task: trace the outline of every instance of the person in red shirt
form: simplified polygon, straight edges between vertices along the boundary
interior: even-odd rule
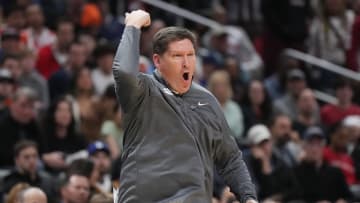
[[[338,101],[337,104],[328,104],[322,107],[321,112],[321,119],[324,125],[329,126],[333,125],[339,122],[349,115],[360,115],[360,107],[357,105],[352,103],[353,91],[350,82],[344,79],[341,79],[337,81],[335,85],[336,97]]]
[[[66,19],[59,21],[57,28],[57,41],[51,45],[45,46],[39,50],[36,63],[36,67],[40,74],[44,76],[48,80],[52,74],[57,71],[60,67],[65,66],[68,60],[68,57],[70,46],[73,41],[75,36],[74,31],[74,24],[70,21]]]
[[[323,153],[323,157],[325,162],[332,166],[339,168],[345,176],[347,184],[350,186],[358,182],[356,178],[354,161],[347,151],[347,144],[348,144],[350,140],[349,139],[350,137],[345,128],[341,125],[337,125],[330,138],[330,145],[324,148]]]

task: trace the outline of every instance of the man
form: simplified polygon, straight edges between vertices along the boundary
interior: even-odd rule
[[[338,101],[337,104],[328,104],[322,107],[321,110],[321,119],[324,124],[328,127],[330,127],[335,124],[341,121],[347,116],[352,115],[360,115],[360,106],[352,102],[353,94],[353,90],[350,81],[343,78],[340,79],[335,82],[335,94]]]
[[[22,87],[17,89],[15,93],[12,98],[12,102],[10,105],[9,109],[0,119],[0,130],[2,138],[0,144],[0,167],[12,167],[14,163],[13,156],[14,158],[14,154],[13,150],[15,145],[19,140],[26,139],[32,140],[36,142],[41,150],[43,146],[42,141],[43,139],[41,135],[40,130],[36,122],[36,117],[34,108],[35,103],[37,100],[35,92],[31,88]]]
[[[195,39],[192,33],[185,29],[176,27],[163,28],[154,36],[153,51],[153,61],[157,69],[153,76],[138,73],[139,50],[140,28],[150,24],[150,14],[140,10],[127,14],[125,21],[126,26],[113,63],[113,71],[116,82],[116,92],[124,114],[125,133],[123,158],[120,179],[121,185],[117,202],[211,202],[213,178],[213,167],[215,163],[219,173],[225,180],[226,184],[230,186],[231,190],[242,203],[257,202],[255,192],[246,166],[234,140],[230,137],[231,133],[220,107],[215,98],[206,90],[196,84],[192,83],[195,67]]]
[[[47,198],[44,192],[39,188],[33,187],[29,187],[31,188],[26,189],[20,193],[20,194],[19,198],[18,203],[47,203]]]
[[[95,167],[95,169],[99,175],[98,179],[96,180],[95,187],[102,191],[106,192],[110,192],[112,189],[112,185],[110,173],[111,164],[110,151],[108,145],[101,141],[95,141],[88,146],[88,151],[90,158],[94,163]]]
[[[1,117],[5,114],[6,114],[7,109],[9,106],[10,105],[14,90],[15,90],[16,84],[15,80],[9,70],[5,68],[1,68],[0,71],[0,117]]]
[[[274,142],[274,151],[275,155],[283,161],[290,168],[294,167],[297,164],[300,147],[299,141],[300,141],[298,133],[292,130],[292,123],[290,119],[287,115],[280,114],[274,116],[270,123],[270,129],[272,137],[272,141]]]
[[[12,28],[7,28],[1,32],[1,41],[0,56],[0,60],[3,61],[3,58],[7,55],[13,55],[17,54],[22,51],[21,41],[19,32],[16,29]]]
[[[23,140],[18,142],[15,146],[15,166],[13,170],[8,174],[10,175],[5,176],[1,184],[4,192],[6,193],[10,191],[13,186],[19,183],[24,182],[30,185],[34,186],[39,187],[44,190],[45,193],[52,199],[56,194],[56,190],[54,186],[55,185],[50,176],[38,170],[37,166],[39,159],[39,157],[36,143],[32,141],[27,140]]]
[[[295,200],[299,195],[298,190],[298,185],[293,172],[280,157],[275,154],[269,129],[264,124],[257,124],[250,128],[247,135],[251,146],[250,149],[250,153],[245,156],[251,172],[257,184],[257,188],[260,200],[268,200],[282,202],[287,202],[291,200]]]
[[[55,72],[61,67],[66,66],[66,62],[68,62],[69,50],[75,36],[74,32],[74,25],[72,21],[66,19],[62,19],[57,23],[56,32],[56,42],[50,44],[43,47],[39,49],[37,56],[36,67],[40,74],[43,75],[47,80]]]
[[[89,179],[85,175],[78,173],[72,173],[67,175],[62,186],[60,190],[61,196],[61,203],[87,203],[89,202],[90,192],[90,183]]]
[[[287,74],[286,88],[287,88],[285,95],[278,99],[274,101],[274,109],[275,113],[279,113],[284,114],[290,117],[291,120],[295,120],[298,112],[297,113],[296,103],[300,94],[306,87],[307,86],[306,81],[305,75],[301,69],[296,68],[289,71]]]
[[[323,161],[323,151],[326,143],[325,136],[320,128],[315,126],[313,126],[308,128],[305,132],[304,137],[304,147],[303,147],[305,154],[303,159],[299,165],[295,169],[296,176],[301,187],[303,191],[303,200],[307,202],[342,202],[338,200],[347,199],[351,197],[351,194],[345,180],[344,176],[339,169],[328,165],[327,163]]]
[[[298,135],[303,135],[304,131],[309,127],[313,125],[319,124],[320,120],[320,116],[319,107],[316,100],[315,96],[312,90],[308,88],[305,88],[300,94],[297,100],[296,104],[297,108],[297,113],[298,111],[296,118],[293,122],[293,128],[300,134]]]

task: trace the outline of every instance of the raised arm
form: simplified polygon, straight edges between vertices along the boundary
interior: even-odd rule
[[[126,13],[125,24],[125,28],[113,62],[113,73],[115,81],[116,94],[120,103],[122,107],[125,112],[129,109],[131,105],[144,91],[144,89],[137,77],[138,73],[139,53],[139,44],[140,40],[141,28],[150,25],[150,15],[146,12],[142,10],[137,10],[130,13]]]

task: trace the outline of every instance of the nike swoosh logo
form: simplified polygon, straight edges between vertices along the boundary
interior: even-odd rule
[[[198,106],[203,106],[208,105],[208,103],[204,103],[198,102]]]

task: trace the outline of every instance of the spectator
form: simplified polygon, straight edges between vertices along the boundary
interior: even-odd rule
[[[30,87],[35,90],[38,96],[40,104],[36,105],[42,109],[46,109],[48,107],[49,103],[49,93],[47,81],[46,82],[45,78],[38,73],[35,68],[35,62],[36,58],[35,54],[31,51],[27,50],[22,53],[20,60],[20,65],[22,72],[20,76],[18,81],[20,86],[26,86]]]
[[[57,23],[56,32],[56,38],[57,40],[53,43],[45,46],[39,49],[36,63],[36,67],[40,74],[44,76],[48,80],[52,74],[57,71],[61,67],[63,67],[67,65],[70,46],[74,39],[74,25],[72,21],[66,19],[62,19]]]
[[[208,89],[212,92],[219,102],[221,106],[225,116],[225,118],[232,132],[232,134],[239,142],[242,138],[242,134],[244,129],[243,118],[242,112],[240,106],[232,100],[232,91],[231,87],[229,74],[225,71],[215,71],[210,77],[208,84]]]
[[[290,119],[288,116],[279,114],[274,116],[270,122],[270,129],[272,137],[272,140],[274,144],[274,151],[275,155],[279,157],[289,168],[293,168],[297,163],[300,149],[299,144],[299,137],[298,133],[292,130],[292,124]]]
[[[100,141],[95,141],[88,146],[88,151],[90,158],[94,163],[95,167],[95,169],[99,175],[98,179],[96,180],[95,187],[104,192],[108,193],[112,191],[112,185],[110,171],[111,167],[111,163],[110,152],[109,148],[104,142]]]
[[[35,93],[32,89],[24,87],[17,89],[13,97],[13,101],[10,105],[9,110],[3,117],[0,121],[0,131],[2,135],[2,140],[0,143],[0,167],[6,167],[13,166],[13,159],[14,155],[13,150],[16,142],[23,139],[29,139],[34,141],[38,144],[41,153],[44,146],[43,143],[43,139],[35,119],[34,105],[37,100]]]
[[[119,105],[116,105],[115,109],[114,107],[114,112],[113,119],[106,120],[102,123],[101,130],[101,134],[109,147],[110,154],[112,159],[114,160],[118,158],[121,154],[123,150],[123,135],[124,133],[122,127],[122,113],[121,109]]]
[[[19,58],[20,58],[18,54],[14,55],[8,55],[4,56],[2,63],[3,68],[4,68],[8,69],[11,73],[12,77],[18,82],[21,75],[23,71],[22,70],[20,66]]]
[[[243,110],[245,127],[246,131],[252,126],[256,124],[263,123],[267,123],[270,119],[272,112],[271,105],[272,107],[271,101],[264,86],[262,82],[257,80],[252,80],[249,84],[247,92],[245,99]]]
[[[84,33],[79,34],[78,39],[79,39],[79,43],[85,46],[86,63],[85,63],[87,67],[89,67],[92,69],[96,67],[96,61],[94,58],[93,53],[96,47],[97,43],[95,37],[88,33],[84,32]]]
[[[56,175],[67,167],[66,159],[69,155],[79,151],[85,149],[86,145],[85,138],[77,133],[75,129],[75,122],[73,116],[72,104],[70,100],[66,97],[61,97],[54,101],[49,108],[47,115],[45,119],[46,135],[46,148],[42,158],[47,170],[53,174]]]
[[[350,44],[351,30],[354,20],[354,13],[350,10],[347,9],[347,1],[343,0],[339,0],[335,1],[331,0],[321,0],[319,7],[319,12],[313,21],[310,27],[309,45],[309,52],[313,55],[329,61],[336,64],[344,66],[346,63],[346,52],[349,48]]]
[[[1,40],[0,57],[0,61],[4,61],[3,60],[6,55],[15,55],[22,51],[21,40],[20,35],[18,31],[13,28],[8,28],[4,30],[3,30],[1,34]]]
[[[17,5],[12,5],[14,6],[10,6],[10,8],[6,10],[4,10],[4,16],[6,24],[4,27],[7,28],[13,28],[18,32],[20,32],[25,26],[26,21],[25,17],[25,13],[23,8]]]
[[[352,87],[350,83],[350,81],[343,79],[338,79],[335,85],[335,91],[336,97],[338,101],[337,104],[328,104],[322,107],[321,110],[321,120],[323,124],[329,127],[343,120],[346,116],[353,115],[360,115],[360,107],[357,105],[352,103],[353,92]]]
[[[45,21],[42,8],[40,5],[36,4],[30,4],[26,9],[26,17],[27,23],[29,27],[25,30],[23,34],[25,35],[26,41],[26,45],[28,49],[33,51],[37,54],[39,50],[43,47],[51,44],[55,42],[56,40],[56,35],[45,26]]]
[[[263,50],[263,55],[265,66],[265,75],[269,75],[276,71],[280,71],[276,67],[277,59],[284,48],[294,48],[302,50],[305,48],[305,41],[308,36],[308,22],[312,16],[311,5],[310,7],[311,0],[292,1],[284,0],[279,0],[275,2],[271,0],[262,0],[262,8],[264,23]]]
[[[353,0],[353,7],[355,11],[356,15],[356,17],[352,26],[351,33],[351,41],[350,46],[348,51],[347,49],[346,62],[347,67],[356,72],[360,71],[358,54],[360,50],[360,40],[360,17],[359,13],[360,9],[360,2],[359,0],[355,0],[354,2]]]
[[[274,105],[274,112],[284,114],[290,117],[291,120],[295,120],[296,118],[297,113],[296,109],[296,102],[300,94],[306,87],[306,81],[305,76],[302,70],[300,69],[291,69],[287,74],[287,78],[286,87],[287,89],[285,95],[280,98],[280,99],[275,100]]]
[[[311,126],[320,124],[320,116],[319,107],[315,98],[314,94],[312,90],[307,88],[302,91],[299,96],[296,103],[297,115],[296,119],[293,122],[293,129],[298,132],[301,137],[307,128]]]
[[[6,112],[8,107],[10,106],[13,95],[13,93],[15,90],[16,83],[9,70],[5,68],[1,68],[0,71],[0,117],[2,117]]]
[[[303,194],[302,199],[307,202],[338,202],[336,203],[345,202],[340,200],[351,199],[351,195],[344,176],[339,169],[331,166],[327,163],[323,161],[323,152],[326,142],[325,136],[320,128],[315,126],[311,126],[305,131],[304,138],[304,146],[303,148],[305,153],[303,159],[295,169],[296,176],[300,185]]]
[[[92,71],[92,78],[94,82],[95,90],[96,94],[101,96],[104,92],[107,86],[111,84],[114,84],[114,81],[112,71],[112,64],[115,50],[114,49],[110,44],[102,44],[104,45],[100,45],[95,49],[95,53],[94,53],[98,67]]]
[[[67,62],[65,66],[63,66],[57,71],[52,74],[48,81],[50,93],[51,100],[57,99],[55,98],[62,95],[63,95],[67,93],[70,93],[73,83],[74,79],[74,77],[77,73],[79,71],[84,68],[85,68],[86,56],[86,52],[85,47],[83,44],[77,43],[72,43],[69,50],[69,57],[67,58]]]
[[[39,155],[36,142],[31,141],[23,140],[16,143],[14,150],[15,158],[14,156],[15,162],[15,166],[7,176],[5,176],[2,182],[2,189],[4,193],[8,193],[12,187],[19,183],[27,183],[32,186],[40,187],[47,195],[52,201],[56,195],[56,191],[55,184],[56,182],[51,179],[49,175],[38,169]]]
[[[341,170],[345,177],[346,181],[349,186],[353,185],[357,183],[355,168],[354,162],[350,155],[349,155],[347,151],[347,147],[349,142],[349,135],[344,127],[340,125],[338,125],[334,127],[335,129],[332,133],[330,138],[330,142],[329,146],[325,147],[324,150],[323,155],[325,163],[326,162],[330,165],[338,168],[341,169]]]
[[[231,86],[233,91],[233,94],[232,99],[240,105],[243,101],[245,84],[248,80],[248,78],[239,68],[239,64],[235,57],[230,56],[225,59],[225,70],[229,73],[230,77]]]
[[[348,146],[348,151],[354,161],[355,167],[356,176],[357,180],[360,180],[360,116],[347,116],[343,121],[344,128],[346,129],[346,133],[349,135],[350,143]]]
[[[31,187],[30,186],[30,185],[26,183],[19,183],[15,185],[11,188],[11,189],[7,195],[5,199],[5,203],[18,203],[18,199],[20,195],[20,193],[24,190]]]
[[[266,199],[274,201],[285,202],[296,199],[299,194],[298,185],[292,170],[287,165],[283,160],[274,154],[270,131],[267,127],[261,124],[258,124],[249,129],[247,137],[251,145],[249,156],[247,158],[247,162],[257,185],[258,194],[260,200],[266,200]]]
[[[62,185],[60,190],[61,198],[61,202],[64,203],[87,203],[89,202],[90,192],[90,182],[88,178],[85,175],[73,173],[67,175]]]
[[[20,194],[18,203],[48,203],[47,198],[45,194],[40,188],[34,187],[30,187],[21,192]]]
[[[74,85],[73,90],[75,98],[74,102],[75,118],[79,125],[80,132],[84,135],[87,141],[93,141],[99,139],[100,130],[102,119],[99,112],[98,105],[99,99],[95,93],[94,84],[91,77],[91,71],[87,68],[82,68],[75,73],[74,80]]]

